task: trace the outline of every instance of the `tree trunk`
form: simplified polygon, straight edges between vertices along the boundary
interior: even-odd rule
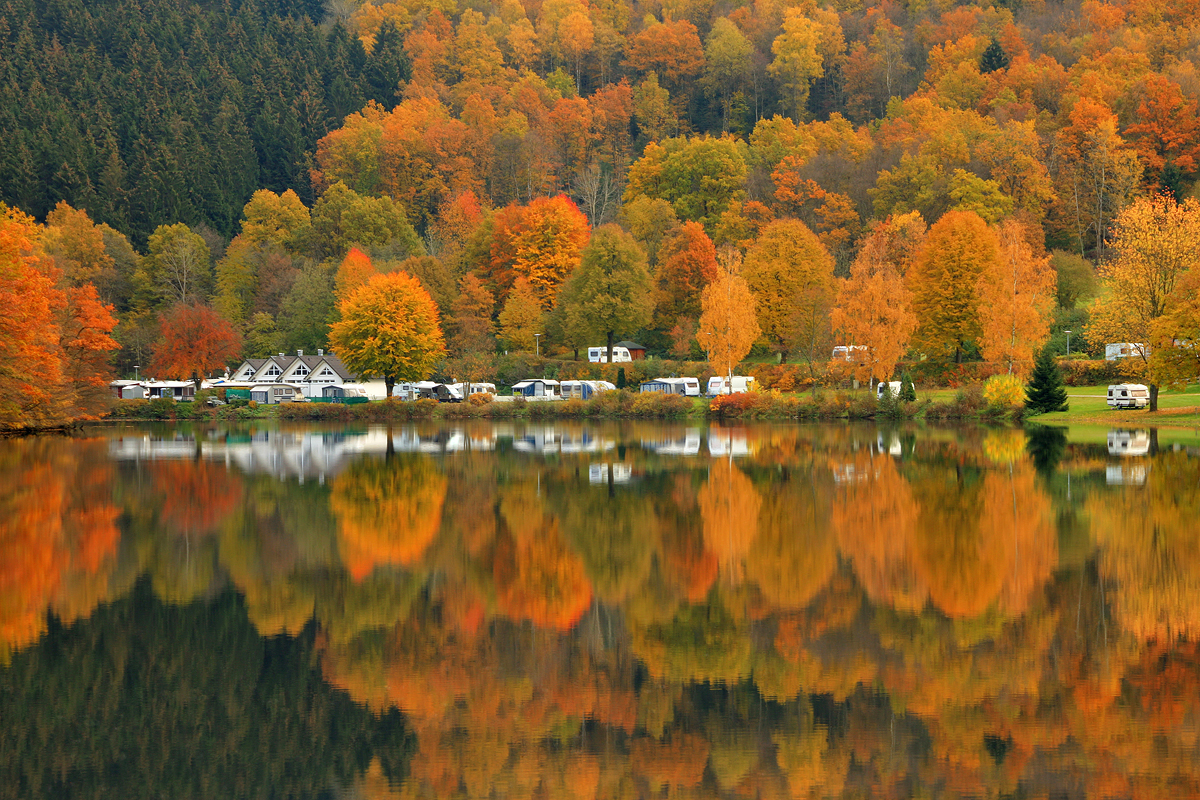
[[[385,388],[385,399],[391,398],[395,382],[394,377],[387,375],[384,376]]]
[[[613,362],[613,343],[614,333],[610,330],[607,334],[607,361],[610,366]]]
[[[1158,412],[1158,406],[1159,384],[1153,383],[1149,385],[1150,402],[1148,410],[1151,412]]]

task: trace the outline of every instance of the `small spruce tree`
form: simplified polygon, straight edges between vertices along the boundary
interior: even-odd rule
[[[1026,391],[1026,410],[1036,413],[1045,413],[1068,410],[1067,394],[1063,384],[1061,372],[1048,346],[1043,348],[1036,361],[1033,373]]]
[[[905,402],[915,402],[917,398],[915,389],[915,385],[909,372],[905,370],[902,375],[901,380],[901,386],[899,396],[900,401]]]

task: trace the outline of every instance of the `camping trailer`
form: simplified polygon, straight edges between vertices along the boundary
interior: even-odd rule
[[[886,392],[895,398],[899,398],[902,387],[902,382],[898,381],[881,381],[878,385],[876,391],[877,400],[883,399]]]
[[[608,359],[607,346],[588,347],[588,359],[590,363],[607,363]],[[628,348],[614,345],[613,350],[613,363],[626,362],[632,362],[632,357]]]
[[[681,377],[677,378],[657,378],[653,380],[644,382],[640,386],[640,393],[661,393],[695,397],[700,395],[699,379],[692,377]]]
[[[1107,393],[1107,405],[1112,408],[1125,409],[1136,409],[1149,407],[1150,396],[1149,389],[1143,384],[1117,384],[1108,386]]]
[[[754,391],[756,380],[754,376],[714,376],[709,379],[706,388],[707,396],[713,396],[742,393]]]

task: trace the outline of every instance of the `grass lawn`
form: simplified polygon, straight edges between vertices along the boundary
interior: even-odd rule
[[[1107,385],[1067,387],[1069,411],[1039,415],[1033,419],[1044,424],[1090,425],[1108,427],[1181,427],[1200,428],[1200,386],[1190,386],[1184,391],[1159,390],[1159,412],[1153,413],[1143,410],[1114,409],[1107,407]]]

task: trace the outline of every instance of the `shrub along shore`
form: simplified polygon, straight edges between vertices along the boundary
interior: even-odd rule
[[[526,401],[522,398],[502,402],[486,397],[463,403],[441,403],[431,400],[407,401],[389,400],[350,405],[322,403],[290,403],[266,407],[252,403],[211,407],[202,402],[176,404],[170,400],[119,400],[109,420],[144,420],[201,419],[224,420],[273,418],[300,421],[356,421],[383,422],[400,420],[490,418],[581,419],[585,418],[608,419],[633,418],[654,419],[725,419],[818,421],[894,419],[1013,421],[1021,418],[1022,408],[988,405],[979,386],[971,384],[943,401],[925,400],[904,403],[889,396],[879,400],[869,391],[816,390],[804,393],[785,393],[777,390],[730,395],[710,399],[623,390],[605,392],[587,400]]]

